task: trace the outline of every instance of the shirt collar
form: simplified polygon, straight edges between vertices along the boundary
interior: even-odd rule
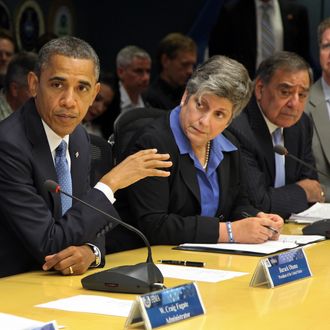
[[[137,104],[133,104],[125,88],[121,82],[119,80],[119,87],[121,102],[121,109],[123,110],[127,110],[136,107],[144,107],[144,103],[142,99],[141,95],[139,95],[138,102]]]
[[[274,131],[278,128],[279,128],[278,126],[274,124],[266,117],[261,109],[261,108],[258,102],[257,103],[257,104],[261,114],[263,117],[265,121],[269,131],[271,135],[272,135]],[[283,133],[283,128],[281,128],[281,132]]]
[[[46,135],[50,149],[51,153],[53,154],[63,139],[66,142],[68,147],[69,143],[69,135],[64,136],[63,138],[58,135],[48,126],[44,120],[42,120],[42,122]]]
[[[192,155],[193,153],[191,145],[189,140],[184,133],[181,127],[180,122],[179,116],[181,109],[180,105],[174,109],[172,111],[170,115],[170,126],[174,136],[176,142],[180,152],[180,154],[188,154]],[[218,159],[222,159],[222,152],[229,152],[237,150],[236,146],[235,146],[225,137],[221,133],[212,140],[212,144],[211,149]]]

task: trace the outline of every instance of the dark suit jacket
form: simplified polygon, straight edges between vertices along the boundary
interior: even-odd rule
[[[255,215],[258,211],[251,206],[245,194],[245,188],[242,179],[240,156],[240,151],[224,153],[224,158],[217,170],[220,188],[220,204],[215,217],[200,216],[201,210],[199,185],[198,184],[196,170],[189,155],[181,156],[169,125],[169,112],[166,116],[162,116],[147,127],[136,141],[134,149],[157,148],[160,153],[169,153],[173,164],[170,169],[171,175],[167,178],[150,177],[142,180],[129,187],[124,191],[125,195],[119,200],[126,206],[117,208],[124,220],[136,225],[138,223],[139,227],[146,235],[152,244],[178,244],[186,242],[193,242],[216,243],[218,238],[219,228],[219,221],[231,221],[243,218],[240,214],[243,210]]]
[[[96,233],[107,224],[107,219],[80,203],[74,203],[73,207],[61,218],[61,204],[59,194],[50,193],[44,190],[43,185],[46,179],[57,180],[56,172],[44,129],[39,115],[36,110],[33,98],[21,108],[0,124],[0,261],[0,277],[39,268],[44,262],[44,256],[58,252],[71,245],[81,245],[87,242],[96,244],[104,254],[104,238],[95,241]],[[89,182],[90,156],[88,135],[82,127],[78,126],[70,136],[69,147],[73,188],[73,194],[115,216],[116,212],[103,193],[95,189],[90,189]]]
[[[237,1],[232,1],[226,4],[221,8],[218,20],[213,30],[210,35],[209,44],[209,52],[210,56],[218,54],[225,55],[234,59],[242,63],[248,70],[252,79],[255,75],[256,67],[257,45],[256,11],[254,0],[239,0]],[[292,1],[283,0],[279,0],[279,4],[281,13],[283,28],[283,50],[295,52],[306,59],[307,61],[311,62],[309,47],[309,31],[308,14],[305,7]]]
[[[275,168],[275,159],[272,141],[268,128],[254,97],[247,107],[232,123],[229,129],[240,142],[244,164],[247,176],[249,197],[255,206],[265,212],[277,213],[286,218],[292,213],[297,213],[309,207],[304,190],[294,182],[308,178],[317,180],[317,174],[289,157],[285,158],[286,185],[279,188],[274,188]],[[314,160],[311,149],[312,137],[312,127],[309,119],[304,113],[300,120],[294,125],[283,130],[285,147],[293,155],[314,166]]]

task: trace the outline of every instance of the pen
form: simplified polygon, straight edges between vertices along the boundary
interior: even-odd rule
[[[170,260],[159,260],[157,261],[163,264],[176,265],[186,266],[199,267],[203,267],[207,264],[203,262],[188,261]]]
[[[270,226],[263,226],[270,230],[275,234],[278,234],[278,231],[274,228]],[[244,218],[251,217],[253,216],[248,213],[243,211],[242,213],[241,211],[241,214]]]

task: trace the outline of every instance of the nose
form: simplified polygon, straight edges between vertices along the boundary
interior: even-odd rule
[[[74,90],[70,88],[70,89],[65,90],[62,95],[61,98],[60,102],[60,106],[62,106],[66,108],[71,108],[75,105],[75,101]]]
[[[207,113],[202,114],[200,118],[199,117],[199,121],[204,127],[208,127],[210,123],[211,115],[208,111]]]
[[[299,93],[293,93],[290,98],[288,102],[288,104],[290,107],[294,107],[298,105],[299,103]]]

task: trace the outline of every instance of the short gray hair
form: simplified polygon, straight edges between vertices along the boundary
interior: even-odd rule
[[[55,55],[60,55],[64,56],[79,59],[90,60],[94,63],[95,73],[95,77],[97,81],[99,78],[100,68],[100,64],[99,59],[94,49],[85,41],[81,39],[75,37],[69,36],[66,36],[54,39],[53,39],[46,43],[40,50],[38,56],[38,61],[35,72],[39,77],[43,66],[47,65],[50,61],[51,57]]]
[[[226,98],[233,103],[233,118],[237,116],[246,105],[251,97],[252,91],[252,84],[247,70],[242,64],[225,56],[215,55],[207,60],[194,71],[186,86],[188,99],[194,93],[198,98],[207,93],[217,95],[215,96]]]
[[[286,51],[280,51],[267,58],[261,62],[257,70],[256,74],[256,78],[264,82],[262,83],[268,84],[277,70],[281,69],[287,72],[307,71],[309,76],[310,84],[311,86],[313,82],[313,73],[311,68],[309,65],[302,57],[295,53]]]
[[[126,67],[130,65],[135,57],[149,60],[151,63],[151,59],[149,54],[143,49],[139,47],[133,45],[129,45],[120,50],[117,55],[116,60],[116,64],[117,68],[122,67]]]

